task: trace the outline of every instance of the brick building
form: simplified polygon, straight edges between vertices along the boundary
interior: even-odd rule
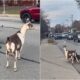
[[[4,1],[6,2],[4,3],[8,6],[30,6],[37,5],[40,1],[41,0],[0,0],[0,6],[2,6],[3,2]]]

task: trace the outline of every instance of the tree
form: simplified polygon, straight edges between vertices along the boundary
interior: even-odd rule
[[[45,15],[44,17],[44,12],[42,10],[41,15],[41,32],[40,30],[41,34],[40,37],[41,35],[41,39],[46,38],[44,37],[48,37],[49,29],[49,21]]]
[[[74,0],[76,1],[79,8],[80,8],[80,0]]]
[[[78,31],[80,31],[80,21],[75,20],[72,25],[72,28]]]
[[[65,25],[57,24],[56,25],[54,29],[55,34],[56,33],[69,32],[69,28],[70,30],[69,26],[65,27]]]
[[[55,33],[62,33],[64,31],[64,27],[60,24],[57,24],[55,27]]]

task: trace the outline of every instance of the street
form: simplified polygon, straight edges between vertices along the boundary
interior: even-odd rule
[[[67,45],[68,49],[73,50],[75,49],[78,54],[80,55],[80,43],[75,42],[71,40],[72,41],[68,40],[64,40],[66,39],[62,40],[57,40],[55,41],[59,44],[56,45],[47,43],[47,40],[44,40],[41,45],[41,78],[43,79],[47,79],[60,80],[58,79],[65,80],[69,79],[72,80],[70,79],[75,80],[80,79],[80,63],[71,64],[71,63],[66,60],[64,55],[63,46],[65,43]]]
[[[39,23],[33,23],[33,26],[37,29],[35,30],[29,30],[26,32],[26,36],[25,41],[23,48],[21,52],[21,60],[18,60],[18,66],[17,64],[18,70],[19,71],[15,72],[13,70],[13,66],[12,62],[11,65],[9,69],[6,69],[6,56],[4,55],[5,53],[5,44],[4,46],[7,37],[13,34],[20,29],[23,24],[19,18],[8,18],[7,16],[7,20],[4,16],[4,18],[2,17],[0,17],[0,48],[1,46],[0,53],[1,53],[0,56],[0,79],[6,80],[7,79],[11,79],[9,80],[13,79],[17,80],[18,79],[23,79],[21,80],[25,79],[23,80],[29,79],[33,80],[33,79],[37,80],[39,79],[39,75],[40,71],[39,72],[40,68],[39,70],[40,66],[39,57],[39,51],[40,39],[39,35],[40,35],[39,31],[40,33],[40,27]]]

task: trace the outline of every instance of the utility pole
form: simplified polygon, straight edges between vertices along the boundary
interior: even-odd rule
[[[3,0],[3,14],[7,13],[5,11],[5,0]]]
[[[73,13],[70,18],[71,18],[71,30],[69,31],[74,32],[75,29],[73,27]]]
[[[73,26],[73,13],[71,16],[71,21]]]

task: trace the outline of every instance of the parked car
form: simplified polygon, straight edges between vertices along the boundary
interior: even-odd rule
[[[62,39],[66,39],[68,34],[69,33],[64,33],[66,32],[62,33]]]
[[[80,42],[80,32],[76,32],[75,34],[74,32],[73,41],[74,39],[74,43],[75,41]]]
[[[73,40],[73,34],[72,33],[68,33],[67,38],[67,40]]]
[[[30,7],[27,7],[23,9],[20,10],[20,16],[21,20],[25,23],[30,20],[31,21],[32,20],[39,21],[40,19],[40,10],[39,6],[34,6]]]
[[[53,35],[54,39],[62,39],[62,34],[60,33],[56,33]]]

